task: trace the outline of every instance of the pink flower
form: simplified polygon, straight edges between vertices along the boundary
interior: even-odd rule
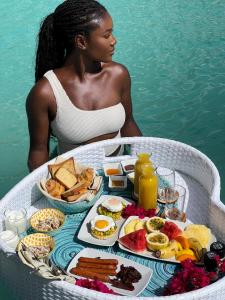
[[[82,279],[77,279],[75,284],[77,285],[85,288],[94,290],[99,291],[103,293],[116,294],[113,290],[109,289],[105,284],[100,281],[96,280]]]
[[[220,266],[220,271],[223,273],[225,273],[225,260],[223,260],[220,265],[219,268]]]
[[[156,215],[156,209],[152,209],[146,210],[142,207],[138,207],[138,206],[134,204],[130,204],[125,207],[122,212],[122,217],[124,218],[128,218],[130,216],[138,216],[142,219],[147,216],[148,217],[152,217]]]
[[[164,291],[164,295],[170,295],[187,292],[193,290],[195,290],[206,286],[217,279],[217,273],[213,272],[207,272],[203,269],[205,268],[197,267],[191,260],[187,259],[181,263],[181,266],[182,270],[178,272],[176,272],[169,282]]]

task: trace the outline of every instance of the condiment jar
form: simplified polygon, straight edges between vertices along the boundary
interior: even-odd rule
[[[8,246],[15,250],[19,241],[19,239],[18,235],[14,232],[10,230],[8,230],[0,232],[0,239],[4,241]]]
[[[209,251],[204,254],[204,261],[205,269],[209,272],[216,272],[218,268],[217,260],[216,258],[217,254],[215,252]]]
[[[157,203],[158,183],[158,179],[154,171],[154,169],[152,165],[147,164],[142,166],[142,174],[139,178],[139,206],[140,206],[147,210],[148,209],[154,209],[157,207]]]
[[[142,174],[142,167],[144,164],[148,164],[152,166],[152,163],[149,158],[150,158],[150,155],[147,153],[141,153],[137,155],[138,157],[138,159],[135,164],[134,169],[134,195],[137,200],[139,196],[139,178]]]

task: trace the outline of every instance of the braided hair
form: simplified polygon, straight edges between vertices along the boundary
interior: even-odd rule
[[[72,48],[73,48],[74,38],[77,34],[82,34],[88,37],[89,33],[98,26],[96,20],[100,19],[107,11],[100,3],[94,0],[66,0],[56,8],[54,12],[47,16],[41,24],[39,33],[36,57],[35,76],[35,82],[37,82],[48,70],[61,67],[65,60],[66,55],[71,52]]]

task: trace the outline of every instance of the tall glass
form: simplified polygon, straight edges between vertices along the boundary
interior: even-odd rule
[[[186,215],[184,211],[186,195],[186,190],[183,186],[176,184],[173,189],[170,190],[170,193],[167,194],[165,208],[165,217],[172,220],[186,221]]]
[[[166,203],[166,199],[171,188],[172,189],[173,189],[175,184],[175,171],[167,168],[161,167],[157,167],[156,172],[157,177],[158,175],[158,200],[159,202],[164,204]]]

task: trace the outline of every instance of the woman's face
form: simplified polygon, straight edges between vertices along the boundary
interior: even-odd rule
[[[114,52],[116,41],[116,40],[112,33],[113,31],[113,24],[111,16],[107,13],[98,21],[99,26],[97,28],[90,32],[87,42],[86,55],[90,58],[95,61],[105,62],[109,62],[112,61],[112,56]]]

